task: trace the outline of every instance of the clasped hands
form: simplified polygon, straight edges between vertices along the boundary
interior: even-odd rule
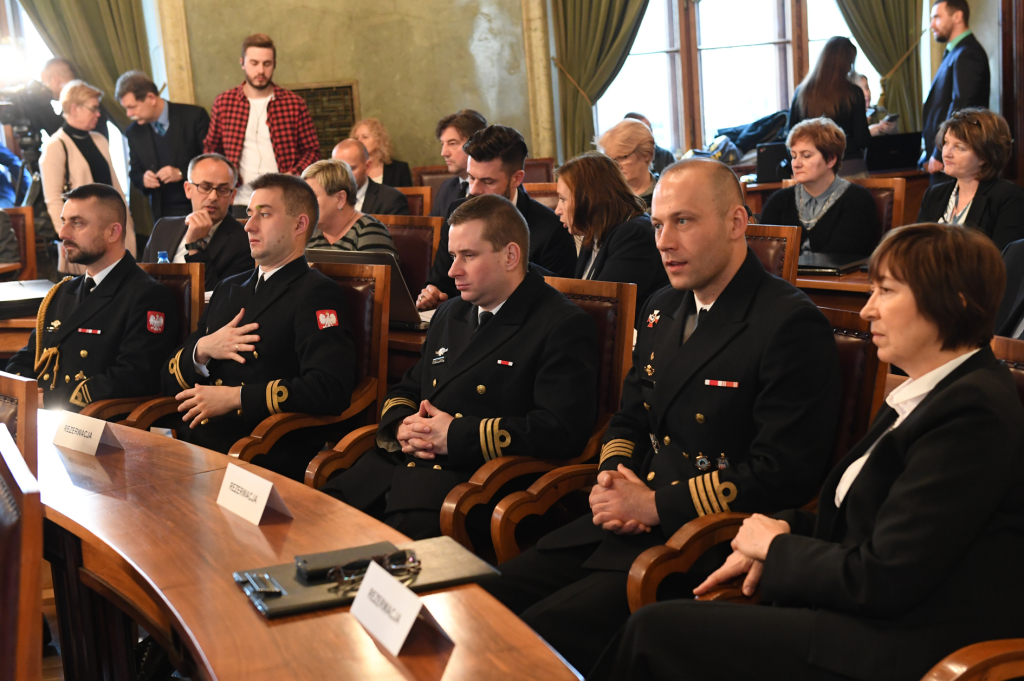
[[[593,515],[594,524],[620,535],[634,535],[648,532],[660,522],[655,502],[655,492],[636,476],[632,470],[621,464],[613,471],[602,471],[598,476],[598,482],[591,490],[589,500]]]
[[[163,183],[168,183],[182,181],[184,176],[180,169],[173,166],[164,166],[155,172],[148,170],[143,174],[143,184],[145,188],[156,189]]]
[[[453,419],[451,415],[436,408],[427,400],[422,400],[418,412],[403,419],[396,433],[396,438],[402,448],[402,452],[424,460],[433,460],[438,455],[448,455],[447,440],[448,430]]]
[[[754,514],[745,519],[738,533],[731,543],[733,552],[721,567],[710,575],[704,582],[694,589],[694,594],[698,596],[706,594],[716,586],[730,581],[742,575],[746,575],[741,590],[748,597],[754,594],[763,572],[763,566],[771,543],[777,535],[790,533],[790,525],[785,521],[777,520],[761,514]]]
[[[199,364],[206,365],[211,359],[224,360],[232,360],[242,364],[246,361],[239,353],[254,351],[254,343],[261,339],[253,333],[259,326],[257,322],[238,326],[245,313],[244,307],[229,323],[215,332],[202,337],[196,344],[195,359]],[[186,412],[181,419],[185,422],[190,422],[190,428],[194,428],[206,419],[222,415],[241,408],[241,387],[226,386],[197,385],[179,393],[174,397],[180,402],[178,412]]]

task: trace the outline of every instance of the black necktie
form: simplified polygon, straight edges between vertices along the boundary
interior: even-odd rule
[[[479,327],[483,327],[486,323],[492,319],[494,315],[494,313],[486,311],[482,311],[479,316]]]
[[[83,282],[83,292],[82,296],[83,298],[91,293],[94,289],[96,285],[95,280],[91,277],[87,276]]]
[[[696,324],[695,329],[699,327],[703,322],[707,315],[709,311],[708,309],[699,309],[697,316],[697,320]]]
[[[460,181],[459,198],[463,198],[467,195],[468,185],[468,181]]]
[[[258,292],[264,283],[264,275],[260,272],[254,291],[255,293],[259,293]]]

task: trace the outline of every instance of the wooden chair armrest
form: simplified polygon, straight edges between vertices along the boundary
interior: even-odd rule
[[[479,468],[468,481],[455,486],[447,495],[441,509],[440,526],[443,534],[452,538],[471,551],[475,550],[466,529],[466,519],[470,510],[477,505],[489,503],[503,486],[516,478],[526,475],[545,473],[565,463],[564,461],[546,460],[523,456],[510,456],[493,459]]]
[[[320,452],[308,465],[304,477],[305,484],[316,489],[321,488],[335,471],[348,469],[357,461],[359,457],[375,445],[378,425],[368,425],[353,430],[340,440],[335,447]]]
[[[21,271],[21,263],[6,263],[4,264],[0,264],[0,281],[12,281],[16,279],[16,275]]]
[[[923,677],[923,681],[1003,681],[1024,676],[1024,639],[1005,639],[979,643],[964,647],[947,656],[935,666]]]
[[[154,399],[158,399],[158,396],[143,396],[145,397],[115,398],[101,400],[91,403],[81,410],[81,415],[105,420],[109,420],[114,417],[131,413],[140,406]]]
[[[229,456],[248,462],[258,455],[267,454],[276,442],[286,434],[302,428],[332,425],[346,420],[362,412],[376,400],[376,392],[377,382],[375,378],[363,378],[352,394],[350,405],[342,414],[334,416],[318,416],[289,412],[271,415],[265,419],[253,430],[252,434],[235,442],[228,452]]]
[[[499,501],[491,517],[490,528],[498,564],[516,556],[521,552],[515,537],[516,526],[526,517],[532,515],[543,515],[559,500],[571,492],[589,488],[596,484],[599,467],[594,464],[584,464],[559,467],[542,476],[526,490],[513,493]]]
[[[160,418],[177,412],[178,402],[174,397],[161,397],[147,401],[132,411],[127,418],[119,423],[136,429],[147,430]]]
[[[742,522],[750,514],[729,512],[702,516],[687,523],[673,534],[666,544],[647,549],[637,557],[630,569],[627,586],[627,596],[632,613],[643,606],[656,602],[658,586],[670,574],[688,571],[695,561],[707,550],[713,546],[726,541],[731,541],[736,535]]]

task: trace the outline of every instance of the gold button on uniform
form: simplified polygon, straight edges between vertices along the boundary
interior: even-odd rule
[[[240,416],[243,414],[243,410],[242,409],[238,409],[236,413],[237,413],[238,416]]]
[[[697,422],[702,424],[705,422],[705,418],[703,414],[697,413],[695,418]]]
[[[222,386],[223,384],[223,380],[221,379],[216,379],[215,384],[215,386]]]
[[[665,446],[666,446],[670,445],[671,441],[670,437],[666,435],[663,439],[663,442]]]
[[[644,402],[643,405],[645,409],[649,411],[650,409],[650,407],[648,403]]]
[[[49,375],[48,373],[43,375],[43,380],[49,380],[50,378],[50,373]]]
[[[649,472],[646,479],[649,481],[652,481],[655,477],[655,472],[651,471],[653,472]]]
[[[254,350],[253,353],[254,359],[258,359],[258,352]]]
[[[65,378],[65,382],[67,383],[71,382],[69,381],[71,380],[69,375],[66,375]]]
[[[80,351],[80,356],[83,358],[87,358],[89,353],[88,352],[88,351],[84,349]]]
[[[407,465],[407,467],[411,468],[416,466],[415,462],[408,462]]]
[[[675,485],[679,484],[679,480],[676,480],[672,482],[671,485]]]
[[[455,418],[461,418],[464,416],[460,413],[456,413],[455,416]]]
[[[432,386],[435,387],[437,382],[435,378],[432,382]]]
[[[442,467],[439,465],[434,465],[433,468],[435,470],[442,470]]]
[[[204,419],[201,421],[201,425],[205,425],[209,423],[209,419],[207,418],[208,419]]]
[[[477,392],[480,394],[485,394],[486,392],[486,387],[483,385],[478,385],[477,388]]]

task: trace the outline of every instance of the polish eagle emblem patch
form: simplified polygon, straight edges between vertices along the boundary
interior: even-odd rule
[[[338,318],[335,310],[321,310],[316,312],[318,326],[320,330],[330,327],[338,326]]]
[[[151,333],[160,334],[164,330],[165,322],[165,317],[164,313],[157,311],[147,311],[147,328]]]

